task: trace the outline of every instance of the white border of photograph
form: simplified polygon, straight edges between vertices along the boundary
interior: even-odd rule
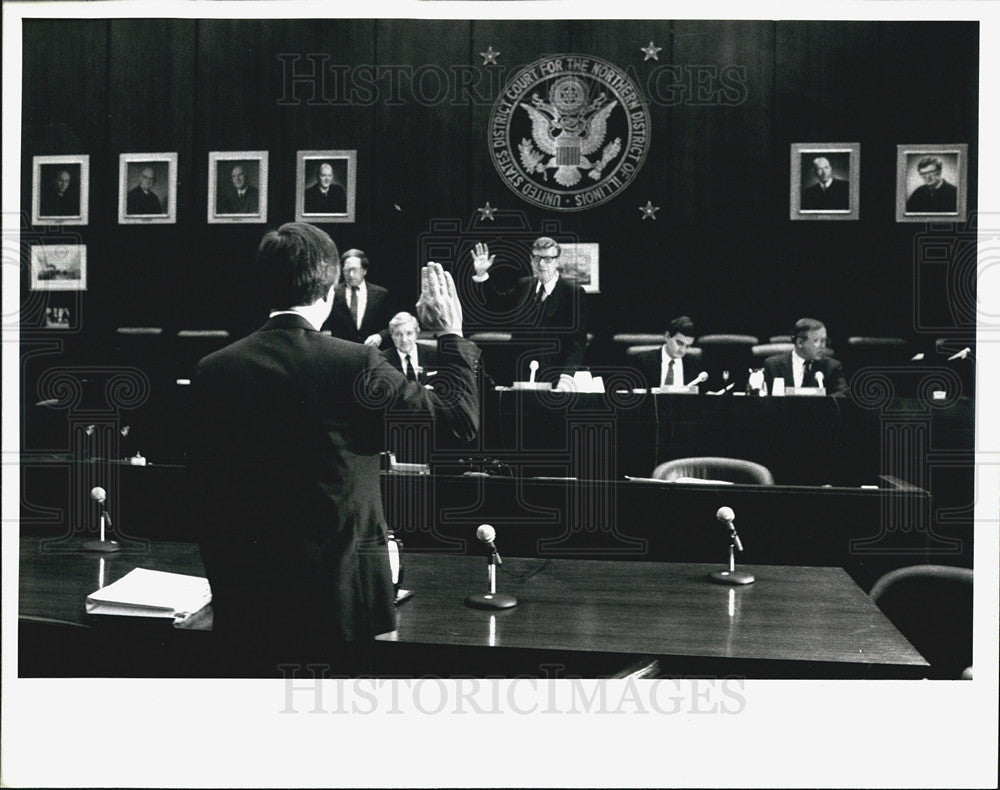
[[[302,150],[296,152],[296,181],[295,220],[316,223],[354,223],[356,218],[357,150]],[[306,161],[315,159],[342,159],[347,161],[346,186],[346,213],[327,214],[311,213],[307,214],[304,210],[306,170]]]
[[[908,144],[897,146],[896,211],[896,222],[965,222],[967,217],[968,149],[968,144]],[[920,186],[923,182],[912,178],[907,166],[907,158],[913,155],[956,155],[956,168],[943,168],[942,177],[956,187],[956,211],[939,213],[925,212],[906,212],[906,201],[912,190]]]
[[[30,289],[34,291],[87,291],[86,245],[55,244],[57,245],[35,245],[31,247]],[[49,265],[59,270],[72,266],[77,269],[76,276],[69,278],[42,278],[42,268]]]
[[[578,284],[588,293],[600,293],[599,274],[599,243],[593,242],[585,242],[583,243],[560,243],[560,276],[564,276],[569,280]],[[587,283],[580,279],[580,263],[579,259],[582,255],[586,255],[589,270]],[[572,260],[573,272],[566,273],[566,262],[568,258]]]
[[[859,196],[860,192],[860,142],[822,142],[820,143],[791,143],[790,148],[790,219],[794,221],[799,220],[858,220],[860,216]],[[849,198],[848,209],[801,209],[802,177],[801,163],[803,154],[818,154],[845,153],[849,154],[849,172],[848,179]]]
[[[124,153],[119,155],[119,187],[118,218],[119,224],[176,224],[177,190],[177,178],[178,156],[177,152],[163,152],[161,153]],[[128,188],[128,165],[142,162],[167,163],[167,181],[166,210],[165,214],[147,215],[130,215],[126,213],[126,207]]]
[[[208,161],[208,187],[207,220],[208,224],[261,223],[266,223],[268,206],[267,200],[268,188],[268,151],[210,151]],[[228,160],[255,160],[258,164],[257,184],[248,184],[258,189],[258,211],[253,213],[231,213],[217,212],[216,208],[218,193],[218,162]]]
[[[89,220],[89,155],[57,155],[53,156],[33,156],[32,216],[32,225],[87,225]],[[40,214],[41,204],[41,170],[43,165],[53,165],[55,164],[78,164],[80,168],[80,174],[78,186],[79,192],[79,214],[70,216],[45,216]]]

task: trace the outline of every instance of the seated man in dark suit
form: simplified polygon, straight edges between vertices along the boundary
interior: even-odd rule
[[[341,255],[343,282],[336,287],[333,306],[328,320],[324,326],[335,337],[380,347],[389,336],[388,322],[392,313],[388,289],[366,281],[369,261],[363,250],[351,248]]]
[[[319,168],[317,182],[305,190],[304,199],[304,214],[338,214],[347,212],[346,193],[343,186],[334,182],[334,171],[332,165],[328,162],[323,162]]]
[[[138,185],[129,190],[126,201],[126,214],[133,215],[164,214],[159,197],[152,191],[152,187],[155,182],[155,173],[152,167],[144,167],[140,173]]]
[[[246,173],[242,165],[237,164],[232,169],[230,175],[231,185],[220,191],[217,208],[219,214],[255,214],[259,212],[259,192],[256,187],[248,183]]]
[[[816,157],[811,163],[818,183],[813,184],[802,191],[801,210],[846,210],[850,209],[849,200],[849,185],[847,181],[833,177],[831,164],[826,157]]]
[[[823,385],[828,395],[844,395],[849,387],[841,363],[827,354],[827,334],[825,326],[819,321],[811,318],[802,318],[797,321],[792,334],[795,348],[790,352],[769,357],[764,362],[764,374],[769,392],[773,392],[773,381],[778,378],[784,379],[786,387],[819,387],[816,373],[822,374]]]
[[[532,275],[510,282],[501,283],[489,273],[496,255],[490,255],[486,244],[478,243],[471,252],[474,266],[471,298],[486,308],[488,317],[494,321],[494,329],[512,329],[512,340],[528,349],[526,356],[539,361],[537,380],[558,381],[561,376],[571,376],[582,367],[587,344],[587,335],[584,292],[580,286],[561,277],[558,259],[561,251],[557,242],[549,237],[540,237],[532,243],[530,258]],[[527,360],[515,374],[516,380],[528,380]]]
[[[419,346],[416,341],[419,328],[417,319],[408,312],[399,312],[389,321],[389,331],[394,346],[381,352],[391,365],[402,372],[409,380],[423,383],[427,383],[427,373],[434,373],[437,365],[437,353],[435,349]]]
[[[220,650],[220,670],[232,675],[281,676],[280,664],[320,663],[332,668],[332,675],[370,672],[371,639],[395,628],[394,597],[379,476],[387,410],[404,408],[428,416],[467,442],[477,436],[479,407],[475,376],[480,351],[462,337],[462,310],[451,276],[433,262],[424,267],[417,311],[424,325],[438,336],[442,395],[408,380],[373,348],[326,336],[319,331],[331,308],[340,266],[336,246],[327,234],[309,223],[288,223],[264,236],[256,257],[272,309],[266,323],[254,333],[200,360],[192,383],[190,472],[196,527],[213,598],[215,638]]]
[[[689,357],[685,360],[685,355],[693,343],[696,333],[693,321],[687,316],[680,316],[671,321],[665,334],[665,342],[661,347],[632,355],[635,364],[642,373],[647,387],[678,386],[690,383],[703,371],[699,360]]]

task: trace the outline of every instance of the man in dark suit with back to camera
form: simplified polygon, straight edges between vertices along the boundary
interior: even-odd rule
[[[437,350],[424,346],[419,346],[416,341],[419,328],[417,318],[406,312],[399,312],[389,321],[389,330],[393,344],[392,348],[382,351],[383,355],[391,365],[402,372],[409,380],[424,384],[428,381],[426,373],[437,367]]]
[[[336,287],[332,311],[323,329],[329,329],[333,336],[378,347],[389,337],[388,325],[391,311],[389,292],[386,288],[367,281],[369,260],[363,250],[351,248],[341,255],[343,282]]]
[[[691,318],[687,316],[680,316],[671,321],[665,333],[663,346],[631,355],[635,364],[642,373],[647,387],[680,386],[691,382],[703,371],[700,361],[693,357],[685,357],[694,342],[696,333],[695,326]]]
[[[347,209],[346,193],[343,186],[334,182],[334,172],[332,164],[324,161],[319,168],[317,176],[317,182],[305,190],[303,211],[307,214],[339,214],[346,213]]]
[[[140,172],[138,185],[134,187],[127,193],[126,208],[126,213],[130,215],[150,215],[163,213],[159,197],[152,191],[152,187],[155,182],[155,172],[152,167],[144,167]]]
[[[562,376],[571,376],[582,366],[587,344],[585,297],[582,287],[561,277],[558,259],[561,252],[558,242],[548,237],[539,237],[532,244],[530,256],[532,275],[520,278],[515,284],[500,284],[489,274],[495,258],[484,243],[477,243],[472,251],[474,270],[472,287],[479,291],[476,295],[477,302],[485,305],[497,322],[497,329],[512,328],[512,341],[520,344],[537,346],[539,350],[529,356],[539,361],[537,380],[557,381]],[[519,380],[528,380],[527,368],[515,372]]]
[[[439,337],[440,377],[449,391],[445,398],[407,379],[371,347],[326,336],[318,330],[331,309],[339,268],[336,246],[325,232],[307,223],[289,223],[264,235],[256,256],[272,308],[262,328],[199,361],[193,381],[192,434],[189,466],[201,549],[213,596],[214,626],[224,675],[279,676],[278,664],[328,664],[335,675],[370,672],[371,639],[395,628],[394,600],[379,479],[385,410],[404,408],[432,416],[461,439],[473,439],[478,433],[478,394],[473,384],[480,351],[462,337],[462,309],[450,275],[434,262],[424,267],[417,310],[425,327]]]
[[[941,159],[935,156],[926,156],[918,162],[917,169],[924,183],[913,191],[906,201],[906,213],[953,213],[957,211],[957,188],[942,178],[943,165]]]
[[[773,392],[773,380],[783,378],[786,387],[818,387],[816,373],[822,373],[823,385],[828,395],[842,395],[847,392],[848,386],[841,363],[827,354],[827,332],[822,322],[811,318],[801,318],[796,323],[792,334],[794,345],[793,351],[768,357],[764,363],[764,373],[769,392]]]
[[[820,156],[812,159],[812,166],[817,182],[802,191],[801,210],[846,210],[850,209],[849,200],[849,185],[847,181],[833,177],[832,167],[828,158]]]

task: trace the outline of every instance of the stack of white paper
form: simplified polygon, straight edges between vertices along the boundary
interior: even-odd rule
[[[211,602],[211,590],[206,578],[139,568],[135,568],[119,580],[88,595],[86,599],[86,612],[92,614],[170,618],[176,621],[184,620]]]

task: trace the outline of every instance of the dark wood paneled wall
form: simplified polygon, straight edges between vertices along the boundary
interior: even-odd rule
[[[296,150],[358,149],[357,222],[326,226],[341,248],[362,247],[372,259],[371,279],[401,294],[414,293],[431,223],[450,218],[467,227],[483,203],[521,211],[533,232],[546,221],[601,245],[601,294],[591,297],[593,331],[659,330],[676,312],[690,312],[705,331],[732,329],[770,335],[805,313],[825,318],[834,340],[858,333],[913,334],[933,316],[937,325],[972,332],[975,313],[956,303],[960,270],[936,284],[919,263],[922,226],[894,222],[895,146],[900,143],[969,143],[969,209],[975,211],[977,182],[978,24],[696,21],[152,20],[25,20],[21,205],[29,206],[32,155],[86,153],[91,156],[90,225],[71,229],[24,227],[26,244],[70,235],[88,245],[88,290],[84,295],[48,294],[45,299],[77,304],[82,337],[124,325],[249,330],[263,318],[251,261],[264,226],[206,224],[207,158],[211,150],[267,149],[270,153],[269,227],[293,218]],[[487,125],[499,84],[478,68],[479,82],[443,98],[436,78],[451,69],[460,85],[489,45],[499,52],[505,75],[549,52],[595,55],[634,72],[650,95],[652,148],[637,179],[610,202],[587,211],[555,215],[524,204],[500,182],[487,153]],[[790,142],[861,141],[861,216],[857,222],[790,222],[787,215]],[[146,151],[179,152],[177,224],[126,227],[117,223],[118,155]],[[298,72],[336,64],[349,65],[364,83],[352,101],[310,101],[315,86],[299,82],[289,91],[282,55],[298,55]],[[726,66],[739,68],[735,90],[705,103],[692,99],[699,82]],[[654,221],[642,221],[636,207],[648,199],[663,207]],[[639,49],[651,38],[663,47],[658,60],[645,62]],[[41,323],[37,313],[25,315],[26,330]],[[336,96],[337,87],[329,77],[324,97]]]

